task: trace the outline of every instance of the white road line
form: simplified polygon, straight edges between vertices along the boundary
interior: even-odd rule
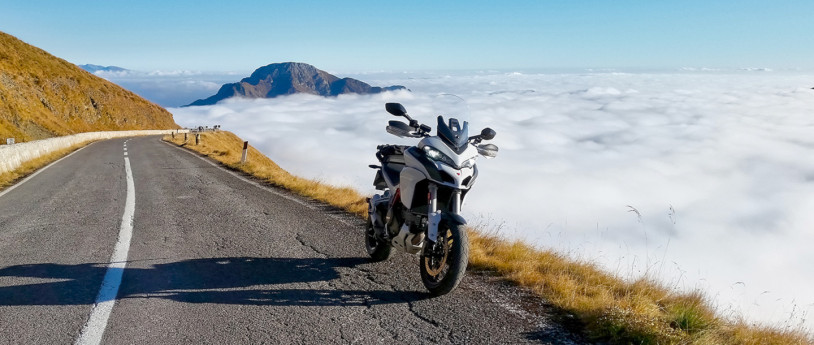
[[[165,144],[178,149],[200,159],[209,164],[220,169],[245,182],[281,197],[299,204],[313,210],[318,210],[317,208],[307,203],[302,200],[279,192],[269,187],[248,179],[231,170],[225,168],[193,152],[162,140]],[[327,216],[336,220],[349,227],[353,227],[356,226],[332,214],[326,214]]]
[[[80,345],[96,345],[100,344],[119,289],[126,264],[133,230],[135,205],[135,194],[134,183],[129,158],[125,157],[125,168],[127,180],[127,192],[124,212],[118,238],[94,306],[87,322],[84,326],[75,344]]]
[[[23,184],[50,167],[69,157],[74,154],[91,145],[95,143],[95,142],[82,147],[71,153],[55,161],[40,169],[34,173],[30,175],[21,181],[0,192],[0,197],[1,197],[12,190]]]

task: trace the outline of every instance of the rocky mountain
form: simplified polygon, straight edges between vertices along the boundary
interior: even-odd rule
[[[91,131],[177,128],[171,113],[131,92],[86,71],[75,65],[0,31],[0,139],[12,137],[18,142]]]
[[[91,73],[102,72],[126,72],[130,70],[121,67],[115,66],[105,66],[90,64],[84,64],[82,65],[77,65],[82,69]]]
[[[305,63],[288,62],[284,63],[275,63],[257,69],[251,75],[237,83],[224,84],[216,94],[205,99],[200,99],[187,106],[211,105],[231,97],[260,98],[270,98],[298,93],[305,93],[323,96],[334,96],[351,93],[360,94],[371,94],[387,91],[405,89],[403,86],[375,87],[361,81],[351,78],[340,78]]]

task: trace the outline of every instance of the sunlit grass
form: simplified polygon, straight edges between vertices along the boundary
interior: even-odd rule
[[[337,187],[320,182],[295,176],[282,169],[270,159],[258,151],[253,147],[249,146],[246,164],[240,162],[241,158],[243,141],[235,135],[229,132],[206,132],[201,135],[201,144],[195,145],[194,134],[189,134],[187,143],[184,143],[184,134],[176,135],[174,140],[171,136],[165,136],[164,140],[187,147],[214,159],[233,169],[245,172],[261,179],[273,185],[281,187],[301,195],[333,205],[363,217],[367,211],[365,199],[354,189]]]
[[[178,128],[169,112],[129,91],[83,70],[77,66],[30,45],[0,31],[0,140],[15,138],[17,143],[84,132],[115,130],[129,130],[155,128]]]
[[[719,344],[723,345],[748,344],[810,344],[814,342],[804,330],[793,328],[781,329],[728,320],[717,315],[702,291],[679,292],[646,277],[630,281],[606,272],[593,263],[573,259],[553,251],[543,250],[519,241],[510,241],[482,230],[469,228],[471,269],[496,272],[508,280],[531,290],[564,312],[575,316],[582,325],[582,330],[589,338],[615,344]],[[202,143],[196,146],[194,137],[190,134],[188,142],[184,143],[183,135],[165,136],[164,139],[206,155],[233,169],[245,172],[301,195],[325,202],[362,217],[367,217],[365,197],[352,188],[340,188],[292,175],[250,146],[247,164],[240,164],[242,140],[230,132],[202,133]]]

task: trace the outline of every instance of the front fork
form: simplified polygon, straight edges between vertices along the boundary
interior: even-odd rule
[[[438,237],[438,230],[442,217],[442,211],[438,210],[437,199],[438,189],[437,185],[431,183],[428,187],[429,191],[428,196],[428,239],[435,243]],[[461,200],[461,190],[454,190],[452,194],[450,209],[451,212],[456,215],[460,214]]]

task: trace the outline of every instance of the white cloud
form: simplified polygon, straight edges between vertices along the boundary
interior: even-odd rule
[[[413,74],[369,75],[364,81],[377,85],[403,84],[413,91],[364,96],[350,95],[333,98],[299,95],[266,100],[230,100],[214,106],[171,109],[179,124],[190,126],[220,124],[247,140],[292,173],[350,186],[371,194],[375,145],[383,143],[413,143],[387,134],[383,128],[392,117],[384,111],[384,102],[402,102],[412,116],[434,127],[434,116],[428,114],[431,96],[445,91],[468,99],[474,128],[491,127],[499,133],[494,141],[501,149],[498,159],[479,161],[481,175],[466,205],[466,217],[499,225],[506,235],[597,262],[627,278],[649,273],[685,290],[701,286],[709,291],[723,309],[768,322],[787,323],[793,309],[796,323],[814,309],[814,274],[810,274],[814,253],[807,247],[814,242],[814,160],[810,160],[814,146],[814,94],[812,77],[777,73],[717,73],[635,74],[615,73],[558,74],[486,73],[439,75]]]
[[[99,77],[109,80],[117,78],[121,78],[129,76],[133,74],[133,71],[127,70],[116,71],[112,71],[98,70],[100,71],[93,72],[93,74]]]
[[[180,70],[165,71],[161,70],[156,70],[146,73],[151,76],[171,77],[174,76],[196,76],[204,73],[198,71]]]
[[[744,68],[740,69],[741,71],[758,72],[773,72],[773,69],[769,68],[761,67],[747,67],[749,68]]]
[[[208,97],[216,93],[223,84],[241,80],[232,73],[206,74],[194,71],[157,71],[147,72],[128,70],[118,72],[100,71],[95,74],[119,85],[163,106],[181,106],[191,103],[195,100]]]

